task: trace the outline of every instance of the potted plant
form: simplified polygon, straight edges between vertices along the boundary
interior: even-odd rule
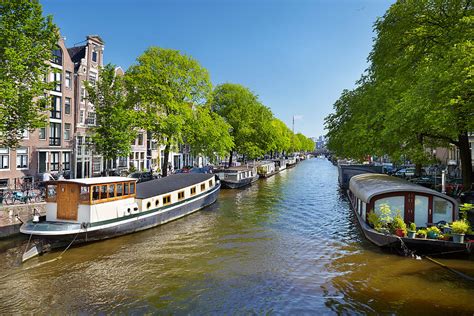
[[[451,224],[451,228],[453,240],[453,242],[462,243],[464,242],[464,237],[465,233],[469,230],[469,225],[467,221],[463,220],[460,220],[456,221]]]
[[[400,214],[397,214],[393,219],[391,223],[392,230],[394,234],[400,237],[405,237],[407,230],[406,225]]]
[[[410,238],[415,238],[416,234],[416,224],[412,222],[413,223],[410,223],[409,229],[407,231],[407,237]]]
[[[416,234],[416,235],[418,238],[422,238],[425,239],[427,235],[427,230],[425,229],[419,229]]]
[[[441,233],[440,229],[439,228],[435,226],[430,226],[432,227],[427,228],[427,237],[430,239],[438,239],[438,237]]]

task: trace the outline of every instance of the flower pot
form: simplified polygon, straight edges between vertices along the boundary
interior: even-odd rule
[[[460,234],[452,233],[453,242],[459,243],[463,243],[464,242],[464,238],[465,234]]]
[[[404,233],[403,229],[396,229],[395,231],[395,235],[397,235],[399,237],[405,237],[405,233]]]
[[[416,234],[416,231],[408,231],[407,233],[407,237],[409,238],[413,238],[411,239],[415,238]]]
[[[430,239],[438,239],[439,234],[435,232],[431,231],[427,232],[427,237]]]

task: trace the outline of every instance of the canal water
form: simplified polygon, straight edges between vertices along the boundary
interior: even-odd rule
[[[380,313],[425,314],[474,314],[474,284],[461,279],[456,275],[426,260],[415,260],[386,253],[364,240],[355,223],[347,201],[337,185],[337,169],[325,159],[312,159],[243,190],[222,190],[218,200],[214,205],[180,220],[139,233],[69,249],[59,260],[55,260],[61,252],[53,252],[34,259],[22,265],[17,264],[23,248],[12,243],[0,242],[0,314],[24,313],[39,314],[91,313],[152,314],[354,314]],[[474,277],[474,262],[467,260],[442,260],[445,264]]]

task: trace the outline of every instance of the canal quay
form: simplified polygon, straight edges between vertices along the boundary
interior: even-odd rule
[[[325,159],[311,159],[302,162],[295,167],[241,190],[222,190],[215,204],[191,215],[164,225],[138,233],[72,248],[55,261],[61,252],[52,252],[19,264],[25,240],[0,241],[0,314],[58,314],[97,313],[142,314],[146,313],[167,314],[373,314],[472,314],[474,310],[474,285],[447,270],[428,261],[411,259],[384,252],[364,239],[355,223],[347,199],[338,186],[337,168]],[[443,259],[442,263],[474,277],[474,261]]]

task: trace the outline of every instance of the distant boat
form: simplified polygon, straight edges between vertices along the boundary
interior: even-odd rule
[[[458,204],[456,200],[439,192],[414,184],[402,179],[382,174],[362,174],[351,177],[348,193],[352,208],[357,218],[358,223],[367,239],[378,246],[401,250],[402,244],[417,254],[432,255],[455,254],[471,254],[473,244],[469,242],[460,243],[444,240],[416,238],[400,237],[390,233],[378,231],[369,225],[368,218],[370,212],[379,212],[380,206],[386,204],[393,210],[401,210],[400,214],[407,225],[413,222],[419,228],[424,228],[440,222],[448,223],[458,219]]]
[[[277,158],[272,160],[275,164],[275,168],[277,172],[280,172],[286,169],[287,161],[286,159],[282,158]]]
[[[292,168],[296,166],[297,162],[297,161],[296,157],[288,157],[287,161],[286,168]]]
[[[268,178],[274,175],[279,172],[276,169],[275,163],[272,161],[262,161],[258,163],[257,168],[257,172],[260,178]]]
[[[347,189],[349,186],[349,182],[352,177],[356,175],[367,173],[382,173],[384,167],[380,166],[361,164],[338,163],[338,178],[339,184],[343,189]]]
[[[47,183],[46,198],[46,217],[24,223],[20,229],[21,233],[39,238],[46,244],[52,247],[73,241],[74,244],[109,238],[135,232],[166,223],[192,213],[209,205],[216,201],[220,187],[220,182],[211,174],[178,174],[137,184],[136,179],[123,177],[103,177],[52,181]]]
[[[226,168],[215,170],[212,172],[217,175],[221,182],[222,188],[234,189],[243,187],[249,185],[258,180],[259,176],[258,176],[256,168],[254,167],[238,166],[240,167],[234,167]]]

